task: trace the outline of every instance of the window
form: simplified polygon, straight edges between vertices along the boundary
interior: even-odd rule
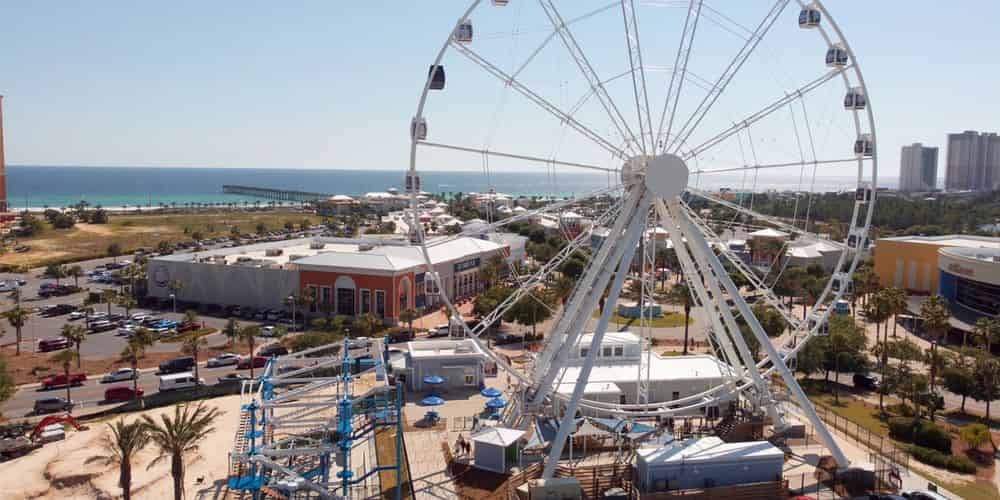
[[[466,374],[465,376],[464,374],[464,384],[467,386],[474,386],[478,384],[476,384],[475,375],[470,374]]]
[[[612,349],[611,346],[604,346],[602,349],[602,356],[605,357],[611,357],[612,353]]]
[[[337,304],[336,310],[338,315],[354,316],[356,311],[355,302],[355,296],[354,289],[350,288],[337,288],[336,292]]]
[[[580,358],[585,358],[588,356],[589,352],[589,348],[581,348],[580,351]]]
[[[680,395],[681,394],[677,391],[673,391],[672,394],[671,400],[675,400],[679,399]]]
[[[371,291],[364,288],[361,292],[361,314],[365,314],[371,311]]]
[[[624,346],[620,345],[615,345],[614,348],[614,356],[617,357],[623,357],[624,355]]]
[[[321,287],[320,290],[319,302],[322,310],[328,310],[332,302],[331,291],[331,287]]]
[[[380,318],[385,318],[385,290],[375,290],[375,315]]]
[[[318,299],[317,291],[317,287],[314,285],[306,285],[307,294],[313,299],[309,303],[309,311],[314,313],[317,309],[317,297]]]

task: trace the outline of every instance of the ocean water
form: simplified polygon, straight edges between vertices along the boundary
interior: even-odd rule
[[[8,199],[12,208],[64,207],[84,200],[91,204],[112,208],[168,204],[232,202],[255,201],[250,197],[222,194],[222,185],[233,184],[335,194],[359,195],[364,193],[402,187],[403,170],[326,170],[302,169],[198,168],[21,166],[9,165],[7,169]],[[531,195],[566,196],[583,194],[607,187],[617,180],[600,173],[559,173],[554,176],[546,172],[491,172],[489,176],[480,171],[445,172],[431,171],[421,173],[422,188],[426,191],[437,193],[460,192],[485,192],[492,186],[499,192],[515,195]],[[761,178],[757,181],[757,189],[796,190],[809,186],[799,186],[798,178]],[[852,182],[850,178],[817,178],[815,190],[820,191],[837,191],[848,188]],[[702,188],[741,187],[742,175],[719,176],[700,184]],[[894,179],[887,182],[879,180],[881,186],[894,185]]]

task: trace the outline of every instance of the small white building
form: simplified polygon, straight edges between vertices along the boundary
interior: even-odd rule
[[[397,378],[402,374],[409,388],[414,391],[421,391],[440,388],[458,388],[463,387],[478,388],[484,379],[484,367],[488,359],[487,355],[469,338],[459,340],[431,340],[407,342],[405,352],[405,367],[394,364],[393,371]],[[445,380],[443,384],[432,387],[424,383],[424,378],[430,376],[438,376]]]
[[[518,443],[526,431],[496,426],[485,426],[479,431],[472,435],[470,439],[474,445],[474,459],[473,463],[475,467],[503,474],[518,462]]]
[[[641,448],[636,451],[636,470],[639,489],[644,492],[657,492],[686,489],[706,488],[775,481],[781,480],[784,461],[784,452],[767,441],[727,443],[715,436],[673,442],[661,447]]]
[[[647,346],[642,345],[638,336],[630,332],[607,332],[603,338],[584,393],[584,398],[611,403],[636,403],[638,394],[638,366]],[[649,378],[648,397],[650,402],[666,402],[683,398],[704,392],[728,381],[735,375],[730,366],[711,355],[665,356],[652,352],[649,357]],[[572,393],[594,335],[586,334],[581,336],[566,362],[562,377],[563,383],[556,388],[557,392],[568,395]],[[713,417],[721,416],[727,409],[726,400],[722,399],[719,404],[691,414]],[[601,416],[588,409],[584,414],[594,416]]]

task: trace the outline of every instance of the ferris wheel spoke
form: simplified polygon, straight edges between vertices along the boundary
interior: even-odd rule
[[[628,147],[636,143],[637,139],[620,109],[608,93],[604,84],[569,28],[569,23],[565,22],[552,0],[538,0],[553,27],[588,84],[591,90],[597,97],[612,123]],[[620,2],[615,2],[608,7],[617,5]],[[603,12],[608,6],[597,10]]]
[[[744,118],[725,130],[689,150],[684,156],[685,159],[690,159],[709,150],[727,139],[777,111],[804,97],[808,93],[821,87],[826,83],[849,70],[853,66],[846,66],[831,70],[818,78],[788,93],[783,97]]]
[[[814,236],[814,234],[803,229],[788,223],[775,216],[766,215],[751,209],[718,197],[699,189],[688,187],[687,192],[711,202],[771,225],[777,228],[791,233],[808,236]],[[829,243],[842,249],[847,248],[846,244],[829,239]]]
[[[707,174],[705,175],[715,174],[769,169],[795,167],[824,165],[848,163],[858,164],[858,158],[844,158],[842,159],[808,161],[801,161],[771,164],[747,165],[735,167],[716,169],[699,169],[691,170],[691,174]]]
[[[761,278],[748,267],[744,261],[725,245],[721,238],[711,229],[710,225],[693,210],[687,203],[682,201],[681,205],[685,211],[688,218],[694,225],[717,248],[721,249],[721,253],[730,263],[751,285],[754,289],[762,294],[765,301],[779,312],[794,330],[799,328],[801,322],[782,302],[774,293],[772,288],[767,286]]]
[[[482,155],[522,160],[541,163],[548,165],[569,167],[600,171],[611,173],[617,173],[618,169],[574,162],[570,162],[518,154],[509,153],[488,149],[475,148],[432,142],[422,140],[417,142],[421,146],[467,152]]]
[[[459,52],[497,78],[506,85],[512,87],[535,104],[565,123],[613,155],[623,160],[627,160],[628,156],[624,151],[599,134],[582,124],[577,120],[499,68],[482,57],[466,45],[458,42],[452,42],[449,44]]]
[[[458,233],[444,237],[426,240],[426,247],[431,248],[445,244],[465,237],[476,236],[495,231],[509,225],[553,212],[560,211],[565,208],[583,202],[610,195],[620,190],[622,186],[617,185],[577,197],[546,205],[540,208],[529,210],[519,214],[469,230],[463,230]]]
[[[711,91],[706,95],[681,127],[677,135],[665,150],[673,152],[679,151],[720,97],[770,29],[791,0],[777,0],[753,33],[714,84]]]
[[[652,152],[654,147],[652,135],[652,124],[641,45],[638,23],[635,9],[634,0],[621,0],[622,10],[625,28],[626,45],[628,49],[632,80],[640,137],[639,145],[644,155]]]
[[[688,78],[687,68],[702,8],[703,0],[697,0],[697,9],[693,8],[696,0],[690,0],[684,25],[668,87],[668,91],[663,106],[656,135],[656,147],[665,146],[665,141],[669,139],[671,135],[677,107],[679,103],[684,81]],[[681,69],[679,80],[677,69],[680,64]],[[692,12],[694,12],[694,18],[692,21]]]

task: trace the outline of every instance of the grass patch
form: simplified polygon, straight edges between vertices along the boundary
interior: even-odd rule
[[[680,356],[684,353],[681,351],[664,351],[661,355],[665,357],[671,357]]]
[[[939,485],[958,496],[958,498],[971,499],[981,499],[1000,498],[1000,492],[992,482],[980,479],[967,483],[954,483],[940,480],[928,474],[930,479]]]
[[[122,215],[110,214],[108,223],[99,225],[79,224],[70,229],[61,230],[53,229],[47,222],[39,233],[30,237],[18,238],[18,243],[29,246],[30,250],[23,253],[8,252],[0,256],[0,266],[15,266],[40,267],[52,263],[71,262],[106,256],[109,245],[116,242],[126,254],[140,247],[155,249],[160,241],[174,242],[191,240],[191,233],[198,232],[205,238],[228,237],[234,226],[243,234],[257,232],[257,224],[263,224],[268,231],[280,229],[287,222],[292,222],[297,227],[304,218],[312,224],[321,223],[322,217],[287,209],[261,211],[219,210],[192,213],[170,213],[154,212]]]
[[[215,328],[206,327],[191,331],[174,334],[174,335],[162,337],[157,341],[167,343],[175,343],[180,342],[193,335],[201,337],[216,333],[218,330]]]
[[[684,326],[684,313],[668,312],[658,317],[652,318],[650,323],[652,327],[677,327]],[[639,326],[639,318],[627,318],[614,313],[610,320],[611,323],[621,325]],[[600,318],[600,310],[595,310],[592,317]]]
[[[878,407],[857,399],[854,395],[841,391],[838,402],[834,395],[828,391],[824,380],[806,379],[798,382],[813,403],[829,411],[856,423],[873,434],[882,435],[888,435],[888,424],[880,418]]]

